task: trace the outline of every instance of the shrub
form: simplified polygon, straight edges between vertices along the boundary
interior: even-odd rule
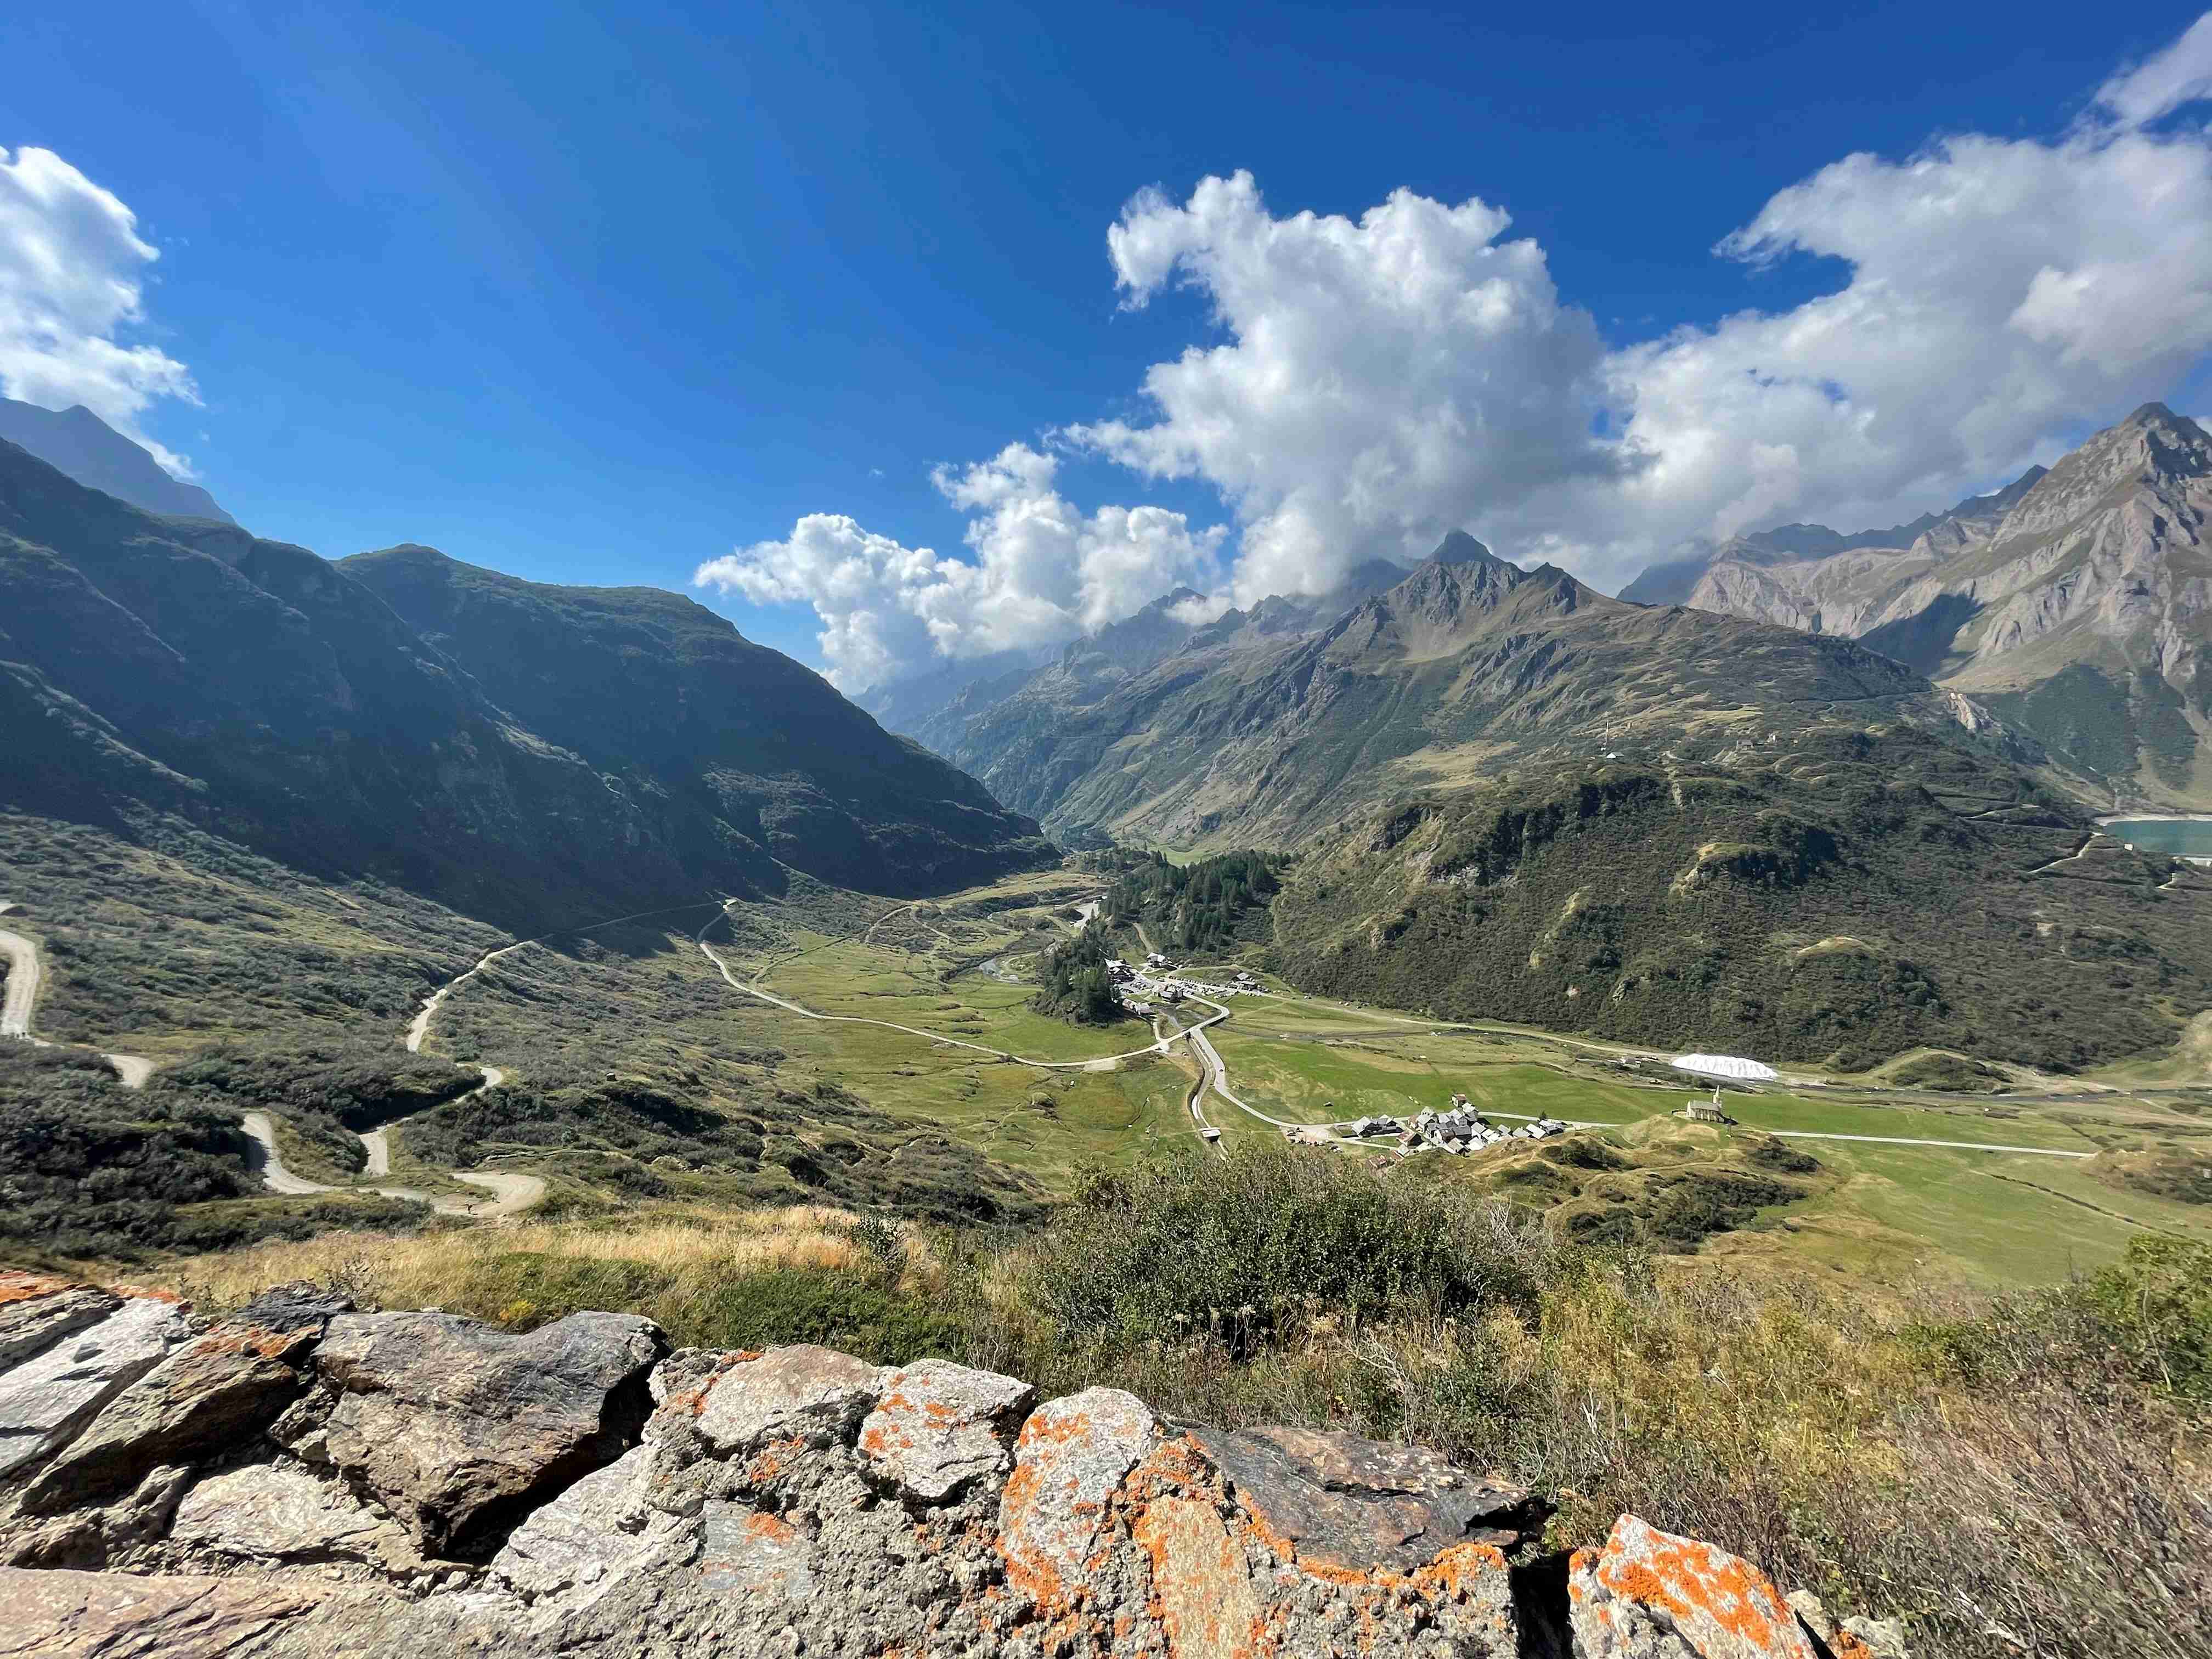
[[[1533,1306],[1547,1251],[1534,1231],[1513,1224],[1503,1206],[1470,1206],[1428,1188],[1388,1185],[1360,1164],[1269,1146],[1222,1160],[1194,1154],[1170,1159],[1123,1177],[1090,1172],[1029,1261],[1024,1284],[1033,1304],[1073,1332],[1161,1337],[1194,1328],[1234,1327],[1245,1336],[1279,1327],[1293,1311],[1318,1306],[1357,1322],[1383,1316],[1445,1316],[1499,1306]]]

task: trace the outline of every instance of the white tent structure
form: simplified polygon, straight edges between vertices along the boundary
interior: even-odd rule
[[[1728,1081],[1747,1082],[1770,1082],[1778,1080],[1779,1073],[1773,1068],[1758,1061],[1739,1057],[1692,1053],[1671,1060],[1672,1067],[1713,1082],[1713,1100],[1717,1106],[1721,1099],[1721,1083]]]

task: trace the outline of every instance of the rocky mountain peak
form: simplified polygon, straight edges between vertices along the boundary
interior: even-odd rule
[[[1502,563],[1486,545],[1464,530],[1455,529],[1448,533],[1431,556],[1430,562],[1446,564],[1464,564],[1486,562]]]
[[[1189,601],[1201,599],[1206,597],[1188,586],[1179,586],[1143,606],[1136,615],[1155,617],[1164,614],[1177,605]]]
[[[2166,496],[2212,476],[2212,437],[2193,421],[2176,415],[2161,403],[2142,404],[2123,421],[2096,434],[2062,459],[2021,496],[1994,531],[1993,541],[2054,533],[2090,511],[2112,503],[2117,493],[2142,489]]]

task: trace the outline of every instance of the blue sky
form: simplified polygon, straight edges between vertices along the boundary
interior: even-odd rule
[[[1619,459],[1576,451],[1525,501],[1513,475],[1549,470],[1564,428],[1602,422],[1626,349],[1750,309],[1781,315],[1848,285],[1853,264],[1819,254],[1832,199],[1767,237],[1764,263],[1714,252],[1782,191],[1857,151],[1901,162],[1942,135],[1979,135],[1990,147],[2060,145],[2113,77],[2176,46],[2197,9],[2150,5],[2106,15],[2000,6],[1709,9],[1697,17],[1602,6],[1563,15],[1345,8],[509,6],[28,3],[1,22],[0,148],[47,149],[127,206],[151,248],[138,314],[110,331],[185,366],[200,402],[155,396],[136,417],[248,526],[335,556],[410,538],[538,580],[686,585],[702,563],[753,547],[755,577],[698,591],[751,635],[820,664],[824,627],[874,631],[846,658],[848,684],[926,656],[1045,638],[1158,577],[1194,571],[1228,599],[1260,583],[1318,585],[1356,552],[1398,550],[1461,519],[1514,556],[1557,556],[1609,586],[1651,548],[1625,530],[1638,503],[1590,495]],[[1577,314],[1508,354],[1513,372],[1585,388],[1525,432],[1490,410],[1466,446],[1498,435],[1489,471],[1410,455],[1384,469],[1410,507],[1369,512],[1354,481],[1302,507],[1298,486],[1186,430],[1200,415],[1145,394],[1147,372],[1192,347],[1260,341],[1298,301],[1280,264],[1233,269],[1296,213],[1360,218],[1398,190],[1446,208],[1480,198],[1541,250],[1498,291]],[[2195,339],[2101,345],[2100,372],[2054,388],[2035,424],[1970,441],[1938,466],[1824,459],[1809,438],[1786,460],[1662,503],[1666,526],[1743,527],[1763,513],[1909,509],[2048,449],[2141,392],[2212,405]],[[1082,561],[1100,537],[1145,550],[1081,591],[946,590],[848,611],[799,544],[810,514],[849,520],[874,573],[915,548],[984,563],[1043,500],[1065,515],[1151,504],[1182,521],[1012,549],[1008,559]],[[2203,108],[2184,87],[2137,121],[2193,185]],[[1109,263],[1107,230],[1145,186],[1163,193],[1127,255]],[[1334,466],[1328,432],[1252,426],[1242,449],[1319,445],[1313,467]],[[2080,353],[2055,289],[2014,329]],[[2083,211],[2081,269],[2137,232]],[[1194,191],[1243,169],[1258,194],[1200,216]],[[1057,464],[964,476],[1015,443]],[[1652,416],[1674,476],[1697,441]],[[1691,370],[1672,362],[1639,383],[1650,404]],[[1437,230],[1462,260],[1484,257],[1465,223]],[[1802,373],[1873,407],[1847,372]],[[2190,249],[2132,246],[2139,266]]]

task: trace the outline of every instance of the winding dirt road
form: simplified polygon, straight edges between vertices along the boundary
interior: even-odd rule
[[[439,988],[425,999],[417,1015],[410,1024],[404,1038],[404,1046],[410,1052],[419,1052],[436,1012],[448,996],[466,981],[476,976],[496,959],[535,942],[532,940],[521,940],[488,952],[471,967]]]
[[[30,1020],[42,976],[42,969],[34,943],[22,935],[0,929],[0,952],[9,958],[3,998],[0,998],[0,1036],[29,1037]]]
[[[0,998],[0,1037],[14,1037],[45,1048],[76,1046],[58,1044],[32,1035],[31,1018],[45,972],[35,942],[23,935],[0,928],[0,951],[9,960],[4,996]],[[154,1060],[146,1057],[104,1052],[101,1055],[114,1067],[124,1087],[142,1089],[155,1068]],[[0,904],[0,915],[15,908],[12,904]]]
[[[242,1115],[242,1127],[257,1146],[264,1183],[271,1191],[289,1195],[371,1191],[390,1197],[428,1203],[439,1213],[480,1218],[495,1218],[520,1212],[543,1200],[546,1183],[538,1176],[516,1172],[486,1170],[453,1172],[453,1179],[489,1190],[492,1199],[471,1201],[407,1187],[390,1185],[340,1185],[319,1182],[296,1174],[284,1166],[276,1144],[274,1122],[267,1112],[254,1109]],[[359,1135],[368,1152],[368,1178],[389,1177],[389,1126]],[[495,1067],[484,1067],[485,1079],[469,1096],[505,1082],[506,1073]]]

